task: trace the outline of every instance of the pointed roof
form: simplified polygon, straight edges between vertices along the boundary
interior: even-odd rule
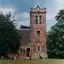
[[[35,7],[38,8],[40,8],[41,7],[39,3],[37,3]]]

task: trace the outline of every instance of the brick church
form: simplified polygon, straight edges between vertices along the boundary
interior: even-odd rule
[[[21,44],[20,48],[19,46],[18,54],[18,58],[23,58],[27,57],[36,58],[43,57],[43,58],[47,57],[46,48],[46,8],[41,8],[39,4],[37,4],[35,8],[31,8],[30,13],[30,29],[23,29],[17,30],[18,34],[20,34],[21,38],[20,40]]]

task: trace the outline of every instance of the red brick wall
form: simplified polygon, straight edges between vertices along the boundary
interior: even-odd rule
[[[33,53],[36,53],[37,51],[36,47],[38,46],[36,45],[40,45],[41,49],[41,53],[46,53],[46,9],[45,8],[41,8],[39,11],[40,12],[39,15],[42,15],[42,24],[35,24],[35,16],[38,15],[38,12],[37,8],[33,8],[31,9],[30,20],[31,27],[30,30],[30,39],[33,46]],[[37,33],[38,29],[40,32],[40,42],[37,42]]]

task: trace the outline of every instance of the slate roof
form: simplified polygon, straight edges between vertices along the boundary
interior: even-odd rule
[[[28,45],[30,42],[30,29],[21,29],[17,30],[17,31],[20,36],[20,41],[21,45]]]

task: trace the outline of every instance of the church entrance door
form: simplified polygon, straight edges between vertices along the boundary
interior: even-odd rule
[[[27,53],[26,56],[29,57],[30,55],[29,51],[30,53],[30,48],[27,48],[26,53]]]

